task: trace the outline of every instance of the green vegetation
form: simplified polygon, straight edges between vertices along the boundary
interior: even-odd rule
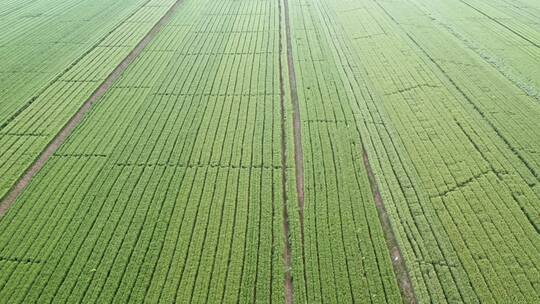
[[[327,36],[325,20],[320,20],[316,10],[310,6],[300,6],[302,1],[290,0],[290,13],[293,50],[300,107],[304,164],[305,205],[304,210],[304,242],[305,262],[297,258],[295,268],[297,274],[305,272],[306,283],[303,276],[295,276],[295,295],[298,303],[352,303],[354,299],[377,303],[393,303],[400,302],[399,290],[393,272],[377,212],[362,159],[363,150],[359,134],[355,127],[355,116],[350,91],[343,90],[348,81],[337,67],[343,64],[339,55],[334,53],[335,47],[331,37]]]
[[[535,1],[441,0],[384,1],[380,0],[182,0],[174,12],[175,0],[127,1],[13,0],[0,7],[0,25],[9,29],[0,34],[0,193],[3,198],[97,88],[107,90],[68,137],[48,159],[0,221],[0,303],[284,303],[407,303],[411,294],[421,303],[540,303],[540,93],[539,69],[533,67],[540,61],[539,6]],[[152,40],[110,87],[100,86],[145,37]],[[152,35],[151,29],[170,11],[173,16]]]
[[[16,2],[12,3],[13,7],[5,10],[6,15],[0,18],[0,27],[11,29],[0,34],[0,105],[0,174],[0,198],[9,190],[61,129],[120,62],[129,54],[134,47],[175,1],[79,1],[39,1],[27,4]]]
[[[538,153],[540,137],[532,133],[540,126],[540,103],[508,79],[488,61],[466,46],[445,27],[441,26],[415,4],[402,2],[363,1],[363,6],[353,10],[343,9],[355,5],[355,1],[341,3],[319,2],[320,24],[325,18],[334,24],[335,32],[329,32],[346,56],[351,68],[347,78],[358,82],[357,93],[361,94],[358,127],[372,161],[381,191],[411,275],[417,298],[421,302],[511,302],[536,303],[538,298],[540,204]],[[523,80],[530,75],[526,69],[520,75]],[[480,14],[475,17],[487,22],[488,18]]]
[[[278,49],[277,12],[277,3],[206,2],[188,2],[114,85],[65,144],[54,154],[19,201],[2,220],[1,244],[19,244],[3,246],[2,256],[16,256],[41,260],[25,264],[31,271],[21,272],[18,263],[4,264],[0,280],[2,297],[10,302],[112,302],[165,301],[223,303],[283,300],[282,224],[280,183],[279,92]],[[249,18],[249,12],[260,11],[258,19]]]

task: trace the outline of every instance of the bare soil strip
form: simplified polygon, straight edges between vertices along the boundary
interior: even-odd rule
[[[84,103],[81,107],[60,131],[36,160],[33,165],[29,167],[21,178],[10,190],[4,197],[0,203],[0,218],[4,215],[11,206],[28,185],[32,178],[37,174],[47,161],[69,136],[72,132],[83,119],[85,115],[91,108],[108,90],[127,68],[142,52],[144,48],[148,45],[161,29],[170,19],[182,2],[182,0],[177,0],[169,9],[156,23],[137,45],[109,75],[104,81]]]
[[[292,251],[289,239],[290,231],[288,211],[287,182],[287,162],[286,135],[285,94],[286,96],[283,76],[284,70],[281,60],[281,55],[283,51],[283,47],[281,15],[282,11],[281,4],[281,0],[279,0],[279,65],[280,95],[280,126],[281,132],[280,136],[281,146],[281,185],[283,209],[283,227],[284,249],[283,256],[286,268],[284,281],[285,301],[286,304],[292,304],[294,301],[292,275]]]
[[[409,274],[406,267],[405,262],[401,253],[386,210],[371,166],[369,160],[366,150],[362,146],[363,152],[363,162],[366,169],[370,185],[380,221],[384,234],[388,248],[390,252],[393,269],[396,276],[397,282],[401,291],[403,299],[405,303],[417,303],[417,301]]]
[[[288,0],[284,0],[285,24],[287,47],[287,56],[290,91],[290,95],[293,108],[294,147],[295,164],[297,180],[296,178],[296,184],[298,195],[298,202],[303,216],[304,198],[304,177],[303,156],[303,152],[301,138],[301,122],[299,104],[297,90],[295,69],[294,64],[292,50],[292,41],[290,27],[288,4]]]
[[[293,111],[293,133],[294,151],[296,186],[299,211],[300,229],[301,238],[302,258],[304,269],[306,264],[305,258],[304,241],[304,169],[301,127],[301,123],[300,110],[297,89],[295,68],[294,63],[292,49],[292,38],[290,26],[290,20],[288,4],[288,0],[283,0],[284,6],[284,17],[287,48],[287,57],[290,95]],[[303,270],[304,278],[304,283],[307,284],[306,272]]]

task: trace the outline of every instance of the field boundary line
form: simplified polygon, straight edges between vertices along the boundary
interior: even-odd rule
[[[287,47],[286,49],[289,86],[289,90],[293,113],[292,117],[295,172],[296,188],[298,204],[298,209],[300,225],[301,251],[301,255],[303,267],[304,285],[305,290],[307,293],[307,275],[305,270],[306,264],[305,252],[304,219],[304,167],[301,125],[302,123],[300,114],[300,110],[293,53],[292,48],[292,38],[290,22],[289,5],[288,0],[283,0],[284,8],[284,13],[285,35]]]
[[[406,303],[417,303],[417,301],[411,279],[408,272],[405,262],[395,235],[387,212],[383,202],[379,187],[369,160],[368,154],[362,143],[362,149],[363,163],[366,170],[368,179],[379,218],[386,242],[388,248],[390,252],[392,266],[404,301]]]
[[[300,217],[302,230],[303,232],[303,220],[304,198],[304,177],[303,154],[301,128],[301,122],[299,100],[297,90],[295,67],[294,64],[292,50],[292,41],[290,27],[288,4],[288,0],[284,0],[284,6],[285,17],[284,15],[287,46],[287,56],[289,87],[291,100],[293,111],[293,124],[294,154],[296,178],[296,186],[298,197],[298,202],[300,210]]]
[[[290,228],[288,208],[287,181],[287,156],[286,117],[286,102],[285,81],[283,73],[285,72],[282,61],[283,47],[284,40],[282,35],[283,29],[282,25],[283,19],[282,13],[286,12],[286,0],[278,0],[279,27],[279,75],[280,97],[280,120],[281,174],[281,181],[283,226],[284,249],[283,256],[285,266],[284,283],[285,303],[290,304],[294,303],[294,294],[292,272],[293,268],[292,261],[292,248],[290,240]],[[286,22],[284,27],[287,27]]]
[[[109,89],[112,85],[135,60],[159,32],[165,24],[169,22],[172,16],[183,1],[184,0],[177,0],[159,20],[154,25],[123,60],[121,61],[94,92],[90,96],[57,134],[54,138],[40,154],[34,162],[25,172],[19,180],[13,185],[0,202],[0,220],[14,203],[19,196],[26,188],[32,179],[41,169],[58,148],[64,143],[73,131],[82,121],[87,113],[92,107]]]

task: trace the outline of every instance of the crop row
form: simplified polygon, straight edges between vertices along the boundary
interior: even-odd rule
[[[295,295],[297,303],[396,303],[401,301],[400,293],[393,271],[389,254],[362,158],[363,150],[359,135],[355,127],[354,115],[347,92],[349,88],[340,83],[338,68],[342,63],[338,62],[331,50],[336,47],[325,35],[325,24],[319,20],[315,10],[303,1],[289,1],[294,65],[296,69],[296,81],[300,105],[301,129],[304,163],[304,189],[303,228],[300,223],[295,225],[296,233],[303,233],[303,260],[296,257],[294,267],[296,275],[303,272],[303,276],[295,276]],[[301,252],[293,252],[297,257]]]
[[[0,16],[0,26],[3,30],[0,34],[0,61],[2,65],[0,69],[0,103],[2,110],[0,114],[0,123],[2,127],[54,81],[56,77],[94,48],[99,41],[144,4],[143,0],[134,0],[118,2],[110,1],[94,1],[90,2],[77,0],[59,1],[49,1],[40,0],[24,3],[27,1],[15,1],[10,4],[14,6],[10,11],[9,4],[5,13]]]
[[[0,221],[0,297],[11,303],[42,302],[284,302],[286,272],[291,274],[295,303],[400,302],[400,292],[390,257],[374,198],[362,155],[367,154],[419,302],[455,303],[500,302],[536,303],[540,299],[539,186],[540,144],[535,132],[539,127],[540,107],[533,95],[506,73],[512,70],[522,82],[533,73],[513,61],[527,46],[515,52],[499,50],[502,45],[487,37],[469,42],[476,32],[444,16],[438,2],[415,1],[245,0],[185,0],[174,16],[93,108]],[[97,44],[60,74],[0,129],[0,175],[6,176],[0,185],[0,196],[6,191],[84,101],[169,8],[173,1],[147,1],[106,34],[96,34]],[[500,24],[498,38],[507,42],[522,41],[531,25],[485,17],[500,11],[482,0],[462,0],[468,14]],[[59,8],[40,14],[35,5],[21,1],[0,10],[20,22],[20,31],[35,22],[70,19],[51,18]],[[492,63],[485,55],[506,57],[510,53],[509,70]],[[292,266],[282,258],[292,254]],[[298,113],[301,125],[292,128]],[[507,14],[524,14],[519,8]],[[68,1],[63,9],[80,2]],[[293,144],[301,138],[301,150]],[[437,11],[436,18],[425,12]]]
[[[84,53],[72,63],[64,63],[65,70],[58,73],[49,83],[39,90],[30,90],[31,102],[21,105],[16,103],[27,97],[16,96],[18,101],[10,102],[10,106],[17,105],[18,109],[15,114],[10,113],[10,108],[3,109],[2,113],[11,116],[0,128],[0,173],[3,177],[0,183],[0,198],[8,190],[72,116],[112,71],[127,55],[165,12],[174,1],[170,1],[166,6],[155,6],[150,2],[142,5],[122,20],[118,20],[119,24],[107,34],[103,36],[92,46],[87,46]],[[24,79],[28,82],[35,83],[34,80]]]
[[[273,1],[186,1],[171,21],[90,112],[84,121],[51,159],[0,223],[0,268],[0,295],[13,303],[38,301],[101,302],[246,302],[283,302],[283,238],[281,181],[277,4]],[[16,263],[19,259],[41,261],[37,263]]]
[[[515,300],[532,303],[538,300],[538,205],[538,176],[537,141],[531,131],[537,128],[538,104],[523,94],[474,52],[470,52],[457,40],[437,26],[430,26],[431,19],[408,3],[368,1],[353,10],[354,2],[333,3],[329,1],[318,1],[314,4],[319,23],[325,23],[326,38],[336,44],[334,52],[344,85],[344,91],[351,95],[354,118],[373,165],[386,206],[412,278],[417,298],[422,302],[506,302]]]
[[[540,53],[540,36],[535,21],[540,13],[540,6],[533,1],[522,1],[509,6],[507,1],[466,0],[454,2],[442,1],[416,1],[416,9],[430,13],[434,21],[433,24],[441,27],[476,53],[485,61],[494,67],[504,76],[530,96],[540,100],[540,70],[536,68],[539,63]]]

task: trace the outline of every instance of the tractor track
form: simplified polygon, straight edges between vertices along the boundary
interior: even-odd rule
[[[301,255],[304,271],[302,271],[304,278],[304,287],[307,291],[307,279],[305,269],[306,262],[304,244],[304,186],[304,165],[301,128],[301,120],[295,68],[292,46],[292,38],[290,20],[289,5],[288,0],[283,0],[283,18],[286,47],[287,68],[289,95],[292,107],[293,146],[295,170],[295,180],[298,208],[298,212],[300,228]]]
[[[280,133],[281,155],[281,186],[283,210],[282,209],[283,219],[283,227],[284,249],[283,256],[285,267],[284,287],[285,299],[285,304],[292,304],[294,301],[294,296],[292,276],[292,247],[289,239],[290,231],[287,190],[287,158],[286,115],[286,103],[285,80],[283,74],[285,70],[282,63],[281,56],[283,52],[282,21],[282,4],[281,0],[278,0],[279,12],[279,73],[280,95]]]
[[[367,175],[380,222],[389,251],[392,265],[396,279],[402,295],[404,303],[412,304],[417,302],[411,279],[408,272],[405,262],[395,235],[387,212],[383,202],[376,178],[372,169],[366,149],[362,146],[363,163],[367,173]]]

